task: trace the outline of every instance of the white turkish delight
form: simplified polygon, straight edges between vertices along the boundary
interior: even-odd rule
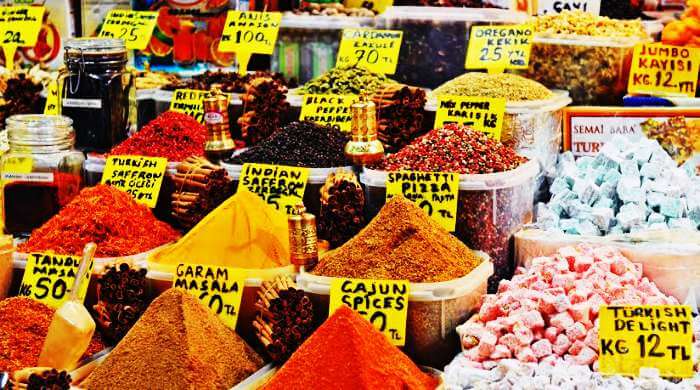
[[[654,179],[660,176],[662,171],[662,167],[659,163],[655,163],[649,162],[644,164],[643,164],[641,169],[640,172],[641,176]]]
[[[609,183],[616,186],[622,176],[617,170],[609,170],[609,172],[608,170],[603,178],[604,183]]]
[[[578,220],[578,224],[572,229],[570,234],[576,234],[592,236],[600,236],[601,234],[600,230],[592,222],[587,220],[579,221]]]
[[[632,202],[642,204],[646,201],[646,195],[644,190],[640,187],[639,178],[637,177],[635,182],[635,177],[623,177],[617,186],[617,194],[620,200],[626,203]]]
[[[558,161],[559,163],[568,161],[569,162],[575,162],[575,157],[572,151],[568,151],[561,153],[558,157]]]
[[[662,223],[666,224],[666,217],[663,215],[659,213],[653,212],[648,216],[647,221],[648,224]]]
[[[673,229],[681,229],[696,230],[698,225],[697,223],[692,220],[688,218],[670,218],[669,221],[668,226]]]
[[[666,195],[662,193],[656,192],[648,192],[646,196],[647,196],[647,203],[649,207],[654,208],[659,208],[666,197]]]
[[[639,168],[637,162],[633,160],[623,160],[620,164],[620,171],[623,177],[630,176],[639,176],[640,174]]]
[[[633,227],[642,225],[646,221],[646,217],[644,213],[637,210],[631,210],[627,211],[622,211],[617,214],[616,218],[623,230],[629,231]]]
[[[550,186],[550,193],[553,194],[557,194],[565,190],[570,190],[571,188],[570,184],[565,179],[561,177],[556,177]]]
[[[601,193],[600,188],[594,182],[587,180],[577,180],[573,186],[573,190],[577,195],[582,204],[591,205],[600,197]]]
[[[655,162],[659,163],[663,166],[674,166],[676,165],[674,161],[663,149],[659,148],[659,149],[653,151],[650,160],[650,162]]]
[[[677,198],[672,198],[667,196],[661,201],[660,208],[660,212],[661,214],[670,218],[679,218],[683,216],[683,210],[681,200]]]
[[[606,233],[610,229],[611,223],[614,217],[614,213],[612,209],[608,208],[604,208],[594,207],[591,212],[593,224],[599,229]]]
[[[660,222],[662,223],[654,223],[648,224],[648,229],[651,230],[668,230],[669,226],[664,222]]]
[[[584,171],[590,166],[591,166],[594,160],[593,157],[587,156],[582,156],[576,161],[576,165],[580,171]]]
[[[581,215],[590,214],[591,208],[590,206],[583,204],[577,199],[571,199],[564,202],[564,209],[567,215],[572,218],[577,218]]]
[[[612,226],[608,233],[608,235],[620,235],[624,233],[624,230],[617,220],[617,219],[615,220],[616,224]]]
[[[641,147],[637,148],[637,149],[634,154],[634,160],[640,165],[646,163],[650,160],[653,150],[653,148],[648,146],[649,145],[642,145]]]
[[[605,182],[600,186],[601,197],[605,198],[609,198],[611,199],[617,196],[617,183],[613,183]]]
[[[605,208],[612,209],[614,205],[614,201],[611,199],[607,197],[600,197],[593,205],[594,208]]]
[[[593,163],[593,167],[598,168],[602,168],[605,170],[618,170],[621,159],[619,155],[619,152],[615,151],[614,153],[608,154],[601,150],[595,158]]]

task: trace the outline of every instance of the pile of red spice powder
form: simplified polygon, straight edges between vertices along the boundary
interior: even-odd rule
[[[110,151],[110,155],[135,155],[155,157],[165,157],[170,161],[179,162],[190,156],[204,156],[204,148],[207,137],[206,127],[190,116],[185,114],[173,111],[168,111],[163,113],[144,126],[142,129]]]
[[[84,189],[56,215],[39,228],[33,231],[28,241],[18,246],[18,251],[26,253],[52,251],[59,254],[81,255],[85,245],[91,241],[97,244],[96,257],[113,257],[133,255],[144,252],[173,241],[179,237],[179,233],[167,224],[156,219],[150,209],[144,205],[138,203],[127,193],[106,185],[99,186]]]
[[[432,130],[414,141],[396,153],[388,156],[371,168],[390,171],[405,170],[412,170],[430,172],[453,172],[463,174],[482,174],[508,171],[516,168],[528,160],[524,157],[520,156],[511,148],[491,138],[485,133],[473,130],[469,127],[449,124],[441,128]]]
[[[331,389],[345,390],[368,389],[435,389],[439,383],[438,379],[422,372],[406,355],[388,341],[387,337],[378,331],[367,321],[348,307],[343,305],[336,310],[297,350],[263,388],[264,390]]]
[[[54,313],[53,309],[44,304],[25,297],[13,297],[0,301],[0,371],[6,371],[10,372],[28,367],[34,367],[38,365],[38,360]],[[84,357],[88,357],[105,348],[97,332],[88,347]]]

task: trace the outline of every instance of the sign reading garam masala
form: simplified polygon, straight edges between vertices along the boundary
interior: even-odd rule
[[[208,95],[210,91],[189,89],[176,89],[173,93],[169,109],[172,111],[180,112],[192,117],[201,123],[204,123],[204,118],[203,101],[204,97]]]
[[[151,208],[155,207],[157,202],[159,193],[167,166],[167,159],[160,157],[152,157],[138,156],[121,155],[117,156],[109,156],[106,162],[101,182],[103,184],[111,185],[132,195],[137,202],[144,204]]]
[[[628,93],[648,94],[666,96],[681,96],[694,97],[698,78],[698,68],[700,60],[700,48],[674,46],[652,43],[646,43],[635,46],[628,83]]]
[[[36,44],[41,27],[45,10],[44,6],[0,6],[0,45],[3,51],[7,69],[11,71],[14,69],[14,60],[17,47],[32,47]]]
[[[353,309],[370,322],[374,327],[387,336],[394,345],[403,346],[406,340],[406,326],[409,290],[409,282],[404,280],[382,280],[335,278],[331,281],[330,292],[329,316],[333,314],[338,307],[346,305]]]
[[[534,33],[534,27],[531,23],[521,25],[481,26],[473,26],[471,30],[465,65],[465,69],[486,69],[490,72],[499,73],[506,69],[524,69],[528,66]]]
[[[309,173],[309,168],[265,164],[247,163],[243,165],[239,184],[261,197],[266,203],[271,205],[277,210],[286,213],[288,216],[292,214],[294,206],[302,202]]]
[[[211,309],[230,329],[235,329],[238,316],[240,311],[241,301],[247,273],[246,269],[240,269],[229,267],[213,266],[179,263],[176,268],[176,272],[173,281],[173,287],[184,289],[197,298]]]
[[[309,121],[325,125],[337,126],[341,131],[346,132],[351,131],[351,106],[359,99],[359,95],[328,95],[308,94],[303,96],[302,106],[300,116],[300,121]]]
[[[273,54],[281,22],[282,14],[278,12],[236,11],[228,11],[223,32],[218,48],[222,52],[235,52],[238,64],[239,73],[244,74],[247,72],[247,67],[252,54],[265,54],[269,55]]]
[[[641,367],[653,367],[659,370],[661,376],[676,377],[691,377],[693,373],[693,344],[692,311],[688,305],[643,305],[637,306],[629,305],[627,306],[601,306],[599,314],[600,327],[599,332],[599,371],[604,374],[617,374],[637,376]]]
[[[50,253],[32,253],[28,255],[25,269],[18,295],[28,297],[54,308],[59,308],[68,297],[75,280],[82,256],[58,255]],[[82,303],[86,295],[93,267],[94,261],[92,260],[85,277],[85,281],[81,284],[78,296]]]
[[[439,128],[448,123],[456,123],[462,125],[467,125],[479,131],[487,133],[493,139],[500,140],[506,103],[504,98],[453,96],[444,95],[438,97],[438,104],[435,116],[434,128]]]
[[[376,73],[387,74],[394,74],[396,70],[403,35],[403,31],[387,30],[376,30],[360,28],[350,28],[342,30],[342,38],[339,46],[336,66],[342,67],[349,66],[358,66],[369,70]]]
[[[387,200],[397,195],[401,195],[416,204],[443,227],[451,232],[455,230],[456,223],[459,177],[458,173],[407,171],[398,171],[396,172],[388,172],[386,182],[386,196]]]
[[[537,15],[558,14],[564,11],[584,11],[596,15],[600,15],[601,0],[537,0]]]
[[[154,11],[113,10],[111,10],[105,18],[98,36],[102,38],[117,38],[123,40],[127,49],[134,50],[145,50],[151,38],[158,16],[158,12]]]

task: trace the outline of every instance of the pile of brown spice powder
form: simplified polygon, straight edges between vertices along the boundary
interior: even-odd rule
[[[481,259],[460,241],[431,219],[425,212],[403,197],[394,197],[382,208],[377,216],[356,236],[340,247],[327,253],[313,270],[313,274],[338,277],[407,280],[411,282],[438,282],[452,280],[464,276],[481,263]]]
[[[100,366],[95,369],[81,386],[87,389],[131,389],[150,388],[173,389],[228,389],[245,379],[263,366],[263,359],[233,331],[217,318],[215,314],[204,306],[194,297],[181,289],[169,289],[153,301],[141,317]]]

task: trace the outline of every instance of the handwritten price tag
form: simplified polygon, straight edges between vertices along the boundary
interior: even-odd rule
[[[111,156],[107,158],[102,178],[101,183],[113,186],[132,195],[137,202],[144,204],[152,208],[156,206],[159,193],[167,167],[167,158],[153,157],[121,155],[122,156]]]
[[[466,59],[466,69],[487,69],[492,73],[500,73],[507,69],[524,69],[528,66],[534,31],[534,25],[503,25],[501,26],[473,26],[471,30]]]
[[[385,334],[394,345],[404,346],[406,337],[406,326],[409,290],[409,281],[335,278],[331,281],[330,292],[329,316],[333,314],[337,308],[343,305],[347,305],[373,324],[375,328]]]
[[[470,126],[476,130],[487,133],[491,137],[497,140],[501,140],[501,135],[505,110],[506,102],[505,98],[470,97],[442,95],[438,97],[438,106],[436,111],[434,128],[439,128],[448,123],[456,123]]]
[[[341,131],[347,132],[351,131],[351,114],[350,107],[359,99],[359,95],[318,95],[310,94],[303,96],[302,106],[300,116],[301,121],[309,121],[325,125],[338,126]]]
[[[256,194],[277,210],[286,213],[288,216],[292,214],[294,206],[302,202],[309,173],[308,168],[263,164],[248,163],[243,165],[240,180],[240,184],[252,192]]]
[[[103,23],[99,36],[105,38],[116,38],[124,40],[127,49],[138,50],[145,50],[151,38],[158,16],[158,12],[154,11],[111,10],[108,14]]]
[[[223,33],[218,47],[221,52],[235,52],[237,57],[239,69],[239,73],[246,74],[248,65],[251,55],[255,53],[271,55],[274,51],[282,16],[282,14],[278,12],[236,11],[228,11]]]
[[[573,11],[577,10],[587,12],[599,16],[601,4],[601,0],[537,0],[537,15],[556,14],[566,11]]]
[[[14,70],[14,58],[17,47],[31,47],[36,44],[41,27],[45,8],[42,6],[0,6],[0,40],[6,62],[6,66],[8,70]]]
[[[31,253],[28,257],[19,292],[20,296],[28,297],[54,308],[60,307],[68,297],[75,280],[82,256],[57,255],[48,253]],[[85,281],[80,285],[79,300],[83,301],[86,295],[94,263],[92,260],[88,271],[85,276]]]
[[[47,96],[45,105],[44,110],[45,115],[59,115],[58,104],[58,81],[53,80],[48,84]]]
[[[696,93],[696,87],[698,79],[698,64],[700,60],[700,48],[674,46],[658,44],[640,44],[634,47],[632,64],[628,84],[628,92],[632,93],[649,94],[665,96],[683,96],[694,97]]]
[[[337,61],[336,66],[342,67],[355,65],[369,70],[376,73],[389,74],[394,74],[396,70],[402,39],[403,31],[385,30],[357,29],[343,29],[341,42],[339,46]]]
[[[599,314],[600,325],[599,332],[599,353],[600,372],[604,374],[637,376],[641,367],[653,367],[659,370],[661,376],[680,377],[693,377],[693,336],[691,307],[683,305],[649,305],[629,306],[601,306]]]
[[[241,305],[241,300],[247,274],[246,269],[179,263],[176,268],[176,272],[173,282],[173,287],[184,289],[197,298],[206,305],[231,329],[235,329]]]
[[[388,173],[386,183],[386,196],[387,200],[397,195],[401,195],[415,203],[439,224],[449,231],[454,231],[456,224],[459,177],[457,173],[401,171]]]

